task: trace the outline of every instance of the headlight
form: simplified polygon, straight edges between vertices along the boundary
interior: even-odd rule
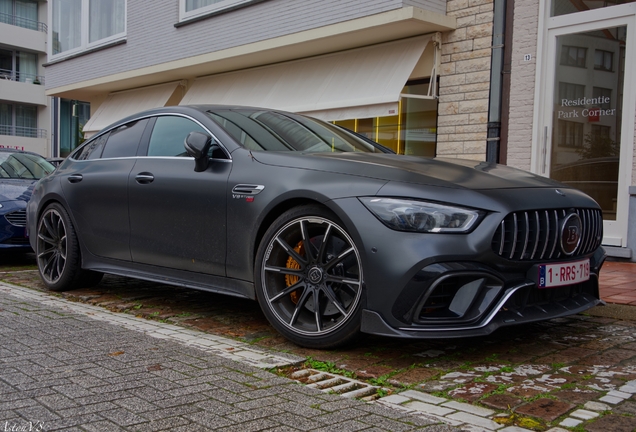
[[[395,230],[428,233],[463,233],[469,231],[478,220],[481,212],[475,210],[438,204],[424,201],[388,198],[364,197],[359,199],[377,218],[390,228]]]

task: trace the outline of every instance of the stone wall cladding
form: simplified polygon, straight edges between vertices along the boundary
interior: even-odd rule
[[[439,97],[437,149],[437,156],[481,160],[485,160],[490,82],[491,51],[493,22],[493,0],[447,0],[447,15],[456,17],[458,29],[443,34]]]
[[[446,15],[446,0],[403,0],[404,7],[412,6],[427,10],[438,13],[442,15]]]
[[[151,8],[146,0],[127,0],[127,28],[126,43],[51,65],[47,69],[47,88],[53,88],[182,59],[244,45],[369,16],[406,7],[413,6],[441,14],[445,14],[445,0],[269,0],[177,28],[173,25],[179,21],[179,0],[153,0]]]
[[[539,0],[526,0],[515,2],[511,73],[510,109],[508,143],[507,165],[529,171],[531,167],[534,102],[538,35],[539,15]],[[529,61],[524,61],[524,55],[531,54],[533,58]]]

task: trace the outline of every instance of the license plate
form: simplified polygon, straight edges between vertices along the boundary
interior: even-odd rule
[[[539,267],[538,288],[546,288],[570,285],[589,280],[590,276],[590,266],[589,259],[579,261],[555,264],[541,265]]]

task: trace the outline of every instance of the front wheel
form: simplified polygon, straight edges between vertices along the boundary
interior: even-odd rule
[[[256,293],[260,306],[270,323],[289,340],[301,346],[325,349],[340,346],[352,340],[359,332],[363,293],[363,275],[361,261],[357,247],[336,216],[325,208],[311,205],[291,209],[279,217],[268,229],[260,245],[255,264]]]
[[[59,203],[53,203],[46,208],[39,218],[37,228],[36,252],[38,269],[42,280],[49,290],[56,291],[62,291],[96,285],[101,279],[103,274],[96,272],[81,269],[81,258],[78,240],[74,228],[66,210]]]

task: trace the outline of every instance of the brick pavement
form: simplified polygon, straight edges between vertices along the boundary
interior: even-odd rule
[[[436,415],[441,413],[448,422],[472,421],[471,431],[493,430],[518,431],[539,428],[554,431],[573,427],[578,431],[636,431],[636,396],[630,392],[636,375],[636,309],[620,298],[605,307],[595,308],[582,315],[540,323],[503,329],[488,337],[442,341],[401,341],[387,338],[365,337],[356,345],[333,351],[304,350],[288,343],[268,327],[255,302],[109,276],[98,287],[65,293],[62,297],[128,313],[112,315],[124,317],[138,315],[203,330],[210,335],[219,335],[250,342],[260,348],[269,347],[320,360],[355,373],[358,378],[394,386],[392,395],[402,398],[381,401],[403,411]],[[607,300],[607,289],[614,285],[622,289],[635,285],[630,275],[636,264],[608,262],[601,273],[601,296]],[[35,292],[43,290],[35,271],[0,274],[0,279],[27,286]],[[483,416],[469,412],[466,405],[493,411]],[[405,396],[403,385],[420,394],[420,399]],[[436,403],[421,401],[427,395],[442,399]]]
[[[41,302],[17,288],[10,295],[5,288],[0,296],[0,426],[7,431],[45,430],[94,431],[118,430],[151,431],[235,430],[243,432],[254,430],[296,431],[301,430],[347,431],[370,430],[449,432],[457,429],[423,417],[314,390],[245,363],[236,361],[170,340],[153,337],[140,329],[132,330],[119,323],[115,325]]]
[[[600,288],[601,298],[609,303],[621,304],[636,305],[636,263],[622,262],[606,261],[601,270],[600,283]]]

